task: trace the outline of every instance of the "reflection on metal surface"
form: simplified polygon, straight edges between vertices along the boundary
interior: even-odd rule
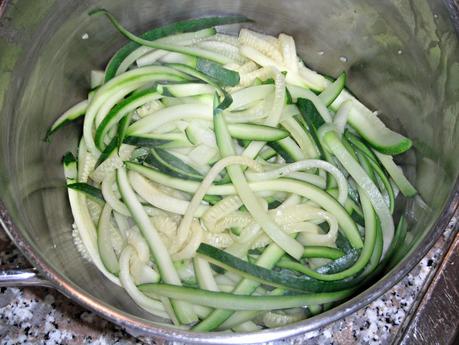
[[[37,275],[37,271],[34,269],[20,269],[14,268],[10,269],[3,267],[0,271],[0,287],[12,287],[35,286],[45,286],[50,287],[53,285],[46,280],[42,279]]]

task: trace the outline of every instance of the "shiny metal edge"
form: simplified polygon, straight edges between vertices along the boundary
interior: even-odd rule
[[[10,268],[3,266],[0,269],[0,287],[22,287],[31,286],[52,287],[53,285],[47,280],[41,278],[38,271],[34,268]]]

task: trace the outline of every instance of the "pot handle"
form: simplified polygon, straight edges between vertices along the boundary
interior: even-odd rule
[[[0,268],[0,287],[20,287],[33,286],[52,287],[52,284],[48,281],[40,277],[37,270],[33,268],[13,268],[9,269],[5,268]]]
[[[22,267],[18,265],[6,264],[0,264],[0,287],[25,287],[30,286],[53,287],[53,285],[40,274],[35,268],[31,267],[26,264]],[[14,224],[10,218],[1,199],[0,200],[0,232],[5,232],[12,244],[15,244],[14,236],[12,236],[11,231],[16,231]],[[2,4],[2,0],[0,0],[0,5]]]

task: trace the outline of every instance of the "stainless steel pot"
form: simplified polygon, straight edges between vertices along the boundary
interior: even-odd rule
[[[459,27],[458,6],[455,1],[399,0],[330,0],[326,1],[306,0],[277,1],[273,0],[182,0],[80,1],[62,0],[4,1],[0,5],[3,16],[0,22],[0,183],[2,204],[0,208],[2,225],[37,270],[1,271],[0,285],[45,285],[54,287],[70,298],[137,335],[156,336],[176,340],[219,344],[268,341],[312,330],[355,311],[381,295],[403,277],[426,253],[441,233],[457,208],[459,201],[458,173],[459,169],[459,60],[458,37],[453,26]],[[52,146],[41,141],[48,126],[57,115],[85,95],[88,85],[88,70],[103,67],[108,58],[124,41],[104,18],[88,18],[87,11],[97,6],[108,8],[121,18],[123,23],[136,32],[179,19],[215,14],[237,13],[246,15],[256,20],[255,28],[270,33],[288,32],[296,38],[300,54],[313,68],[335,77],[342,69],[348,71],[350,89],[373,108],[379,110],[389,126],[397,129],[414,139],[415,149],[401,158],[411,178],[415,181],[422,198],[406,202],[399,210],[408,216],[411,226],[400,262],[372,285],[347,302],[323,314],[286,327],[247,334],[201,334],[179,331],[155,324],[151,316],[136,307],[123,291],[106,280],[93,266],[82,259],[72,242],[71,231],[72,219],[67,202],[60,160],[65,151],[75,148],[79,131],[77,127],[65,129],[54,137]]]

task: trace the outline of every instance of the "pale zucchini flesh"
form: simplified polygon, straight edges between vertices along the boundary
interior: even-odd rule
[[[78,118],[83,118],[83,135],[79,145],[78,160],[67,154],[64,160],[66,183],[75,224],[73,234],[77,247],[108,279],[122,287],[139,307],[152,314],[166,319],[176,327],[196,331],[231,330],[238,332],[254,331],[298,321],[329,309],[332,304],[350,296],[394,260],[394,252],[402,246],[408,225],[402,220],[396,231],[392,221],[399,191],[406,197],[412,197],[417,192],[391,157],[409,149],[412,141],[390,129],[346,88],[346,73],[341,73],[335,81],[308,68],[298,56],[294,38],[285,34],[274,37],[243,28],[237,36],[223,34],[214,26],[249,21],[243,16],[210,17],[173,23],[138,36],[128,31],[107,10],[95,10],[91,14],[105,14],[118,31],[132,41],[115,54],[104,71],[92,71],[89,96],[60,116],[50,128],[48,135]]]

